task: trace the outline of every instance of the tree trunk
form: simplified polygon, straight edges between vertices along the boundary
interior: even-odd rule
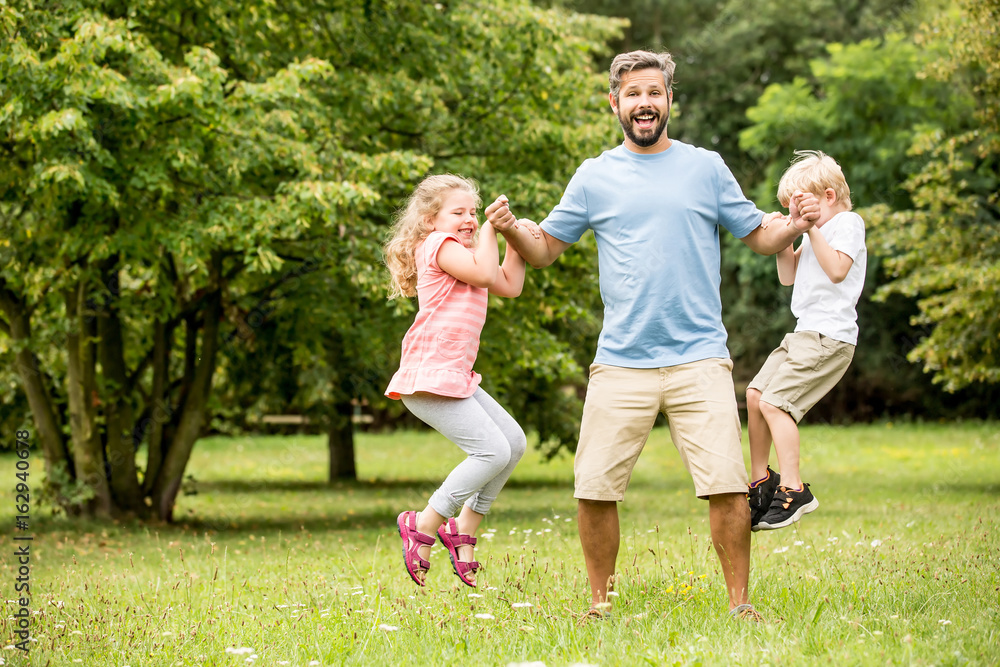
[[[118,308],[119,288],[119,274],[116,266],[117,256],[108,259],[101,272],[104,284],[110,291],[97,317],[99,359],[109,392],[103,397],[108,461],[111,488],[116,507],[129,513],[144,514],[145,507],[135,464],[136,438],[134,432],[135,424],[124,354],[124,345]]]
[[[14,344],[16,370],[23,384],[28,402],[38,433],[38,438],[44,453],[46,472],[50,479],[54,479],[53,468],[64,461],[68,467],[68,473],[73,474],[72,462],[54,410],[51,394],[44,380],[37,357],[30,347],[31,339],[30,317],[23,300],[0,283],[0,306],[10,324],[10,334]]]
[[[106,473],[103,449],[96,421],[96,394],[94,373],[93,336],[93,319],[85,308],[86,290],[85,283],[81,281],[76,288],[66,291],[66,310],[71,332],[67,335],[68,365],[67,370],[69,409],[74,462],[77,481],[87,485],[92,491],[92,498],[80,509],[84,514],[106,518],[112,516],[112,501]]]
[[[342,400],[335,405],[331,415],[328,433],[329,463],[329,479],[331,483],[338,480],[357,480],[352,420],[353,408],[349,400]]]
[[[142,490],[146,494],[150,494],[162,464],[163,454],[162,446],[165,428],[173,416],[167,394],[169,363],[169,355],[172,337],[172,327],[165,322],[157,321],[154,325],[154,344],[152,389],[150,401],[150,413],[143,425],[143,430],[149,433],[147,464]]]
[[[171,439],[151,493],[154,511],[164,521],[172,521],[175,503],[194,444],[200,435],[206,413],[205,405],[210,392],[218,348],[219,324],[222,315],[221,258],[215,255],[211,267],[213,290],[206,298],[200,357],[194,369],[177,427]]]

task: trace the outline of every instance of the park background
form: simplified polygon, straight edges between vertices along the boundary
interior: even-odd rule
[[[927,633],[899,632],[892,650],[861,659],[883,662],[996,662],[997,540],[963,522],[997,515],[996,421],[1000,395],[1000,212],[997,199],[1000,146],[1000,8],[989,1],[805,1],[792,10],[775,0],[645,2],[167,2],[0,2],[0,449],[12,453],[18,429],[32,434],[32,529],[37,531],[38,600],[70,607],[75,630],[37,604],[39,632],[51,641],[31,658],[53,664],[229,664],[234,635],[178,645],[178,629],[154,651],[130,657],[125,637],[149,637],[172,594],[144,590],[155,568],[129,574],[147,618],[110,621],[95,610],[127,600],[129,589],[100,593],[98,556],[123,569],[127,553],[175,553],[184,535],[201,545],[254,539],[259,521],[279,534],[311,526],[337,559],[366,561],[361,579],[404,589],[382,542],[397,510],[416,506],[448,461],[445,447],[382,395],[415,309],[411,301],[388,302],[380,248],[396,208],[424,174],[451,171],[478,179],[485,199],[507,193],[518,216],[542,220],[581,161],[620,142],[620,130],[607,105],[607,64],[619,49],[668,49],[678,63],[670,137],[718,151],[759,207],[776,211],[775,184],[796,149],[821,149],[840,160],[868,229],[869,271],[859,310],[861,338],[849,375],[805,420],[817,435],[816,476],[846,500],[814,523],[824,540],[868,530],[853,502],[867,487],[907,495],[898,507],[939,509],[907,545],[906,571],[926,561],[924,544],[966,545],[955,571],[987,562],[963,608],[970,619],[960,634],[945,613]],[[529,271],[522,298],[492,301],[478,366],[486,386],[531,433],[534,460],[515,473],[511,517],[496,519],[501,533],[525,515],[569,517],[570,458],[601,317],[593,239],[588,236],[545,271]],[[723,305],[738,386],[744,386],[793,321],[773,264],[723,234]],[[674,627],[643,628],[655,664],[823,660],[823,637],[847,645],[815,600],[843,600],[844,569],[835,588],[791,605],[812,624],[797,653],[709,653],[691,637],[743,639],[735,630],[671,617]],[[535,656],[552,664],[629,662],[630,628],[566,630],[556,620],[578,605],[583,583],[567,574],[554,590],[566,599],[533,641],[569,649]],[[697,505],[659,517],[654,510],[688,482],[665,471],[628,521],[675,536],[701,528]],[[289,664],[404,661],[386,642],[373,654],[353,630],[295,655]],[[279,538],[240,568],[231,583],[297,551]],[[701,550],[675,552],[651,550],[715,578]],[[574,569],[579,556],[570,534],[544,562]],[[661,574],[651,593],[633,591],[632,606],[659,605],[668,578]],[[211,619],[212,593],[188,599],[194,618]],[[516,624],[496,632],[501,646],[516,647],[525,632]],[[77,554],[87,562],[72,585],[58,576]],[[848,461],[860,442],[873,451],[869,470]],[[649,454],[651,470],[670,469],[669,452]],[[496,563],[512,582],[539,574]],[[13,560],[5,549],[0,570],[12,582]],[[865,582],[873,564],[859,561],[854,579]],[[503,663],[503,651],[478,656],[484,664]],[[0,457],[13,487],[15,457]],[[106,621],[118,629],[81,639]],[[274,425],[273,415],[295,415],[295,424]],[[600,649],[584,638],[612,632]],[[206,489],[231,491],[204,504]],[[712,615],[715,599],[689,615]],[[0,514],[13,527],[13,500]],[[431,622],[419,634],[435,645]],[[258,650],[274,637],[254,635]]]

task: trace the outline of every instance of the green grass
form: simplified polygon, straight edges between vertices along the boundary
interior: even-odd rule
[[[575,524],[571,458],[544,464],[530,451],[484,523],[478,556],[485,565],[477,598],[454,577],[442,546],[434,547],[428,589],[416,589],[404,572],[394,520],[400,510],[419,508],[460,456],[458,449],[432,432],[358,436],[359,483],[326,485],[325,442],[319,438],[215,438],[198,443],[189,468],[196,494],[180,497],[176,525],[101,524],[46,518],[37,506],[32,515],[33,665],[372,665],[503,665],[534,662],[549,665],[999,664],[1000,654],[1000,431],[996,423],[803,427],[803,471],[822,505],[795,528],[753,535],[752,599],[771,622],[760,626],[728,620],[721,572],[710,543],[706,503],[698,500],[664,429],[655,430],[637,467],[621,513],[623,532],[614,620],[579,626],[572,615],[585,609],[589,595]],[[9,615],[16,567],[9,537],[0,551],[0,583],[5,612],[0,627],[2,646],[14,635]],[[13,526],[14,457],[0,456],[8,498],[0,509],[0,523]],[[24,664],[15,650],[0,648],[4,665]],[[31,462],[35,481],[43,468],[37,452]]]

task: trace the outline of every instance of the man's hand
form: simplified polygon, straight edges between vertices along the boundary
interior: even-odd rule
[[[783,214],[779,212],[774,212],[763,215],[765,216],[762,219],[761,228],[766,229],[770,223],[776,220],[780,220],[786,218]]]
[[[540,226],[532,220],[522,218],[516,221],[514,227],[526,229],[535,239],[540,239],[542,236],[542,232]]]
[[[792,225],[799,231],[807,231],[813,227],[818,219],[820,214],[819,201],[812,193],[797,191],[792,197],[789,202],[789,217]]]
[[[485,214],[487,219],[497,231],[502,233],[518,227],[518,222],[510,210],[508,200],[506,196],[501,194],[496,200],[485,209]]]

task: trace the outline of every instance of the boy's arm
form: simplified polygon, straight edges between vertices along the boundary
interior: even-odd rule
[[[798,261],[800,255],[801,249],[794,249],[791,243],[785,248],[776,254],[777,271],[780,284],[786,286],[790,286],[794,284]]]
[[[841,251],[833,249],[826,240],[818,228],[813,228],[808,231],[810,241],[817,260],[825,273],[833,283],[837,284],[844,280],[853,264],[853,258]]]

